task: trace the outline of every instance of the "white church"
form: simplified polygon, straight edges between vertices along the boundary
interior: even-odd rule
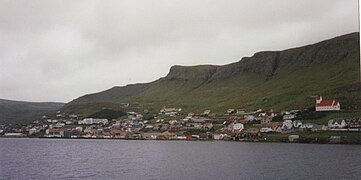
[[[318,95],[316,98],[316,105],[315,107],[316,111],[339,111],[340,109],[340,103],[338,101],[332,100],[324,100],[323,101],[322,96]]]

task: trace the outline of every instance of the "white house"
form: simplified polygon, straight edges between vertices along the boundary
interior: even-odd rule
[[[293,114],[286,114],[283,116],[283,120],[291,120],[295,118],[297,116]]]
[[[293,125],[293,124],[292,120],[285,120],[282,125],[282,129],[284,130],[288,130],[292,129]]]
[[[75,128],[75,131],[80,132],[84,131],[82,130],[84,129],[80,126],[79,126]]]
[[[250,121],[251,121],[255,120],[255,116],[253,115],[244,115],[244,119]]]
[[[329,128],[343,128],[347,126],[346,122],[344,121],[346,120],[329,120],[328,125]]]
[[[302,126],[302,122],[299,120],[294,120],[293,123],[293,127],[297,128],[301,128]]]
[[[322,96],[321,97],[320,95],[316,97],[316,105],[315,107],[316,111],[339,111],[340,109],[340,103],[338,101],[332,100],[324,100],[323,101]]]
[[[44,137],[56,137],[61,138],[59,137],[64,137],[64,129],[47,129],[45,133]]]
[[[40,132],[40,129],[35,128],[31,128],[30,130],[29,128],[29,135],[30,135]]]
[[[244,129],[244,125],[241,123],[231,123],[230,125],[229,123],[228,130],[235,132],[239,132],[243,130]]]
[[[233,125],[233,131],[242,131],[244,129],[244,125],[241,123],[237,123]]]
[[[228,109],[226,112],[226,114],[231,114],[235,112],[235,109]]]
[[[205,110],[203,113],[203,115],[209,115],[211,112],[211,110]]]
[[[316,125],[312,123],[304,123],[306,124],[302,124],[301,128],[307,129],[311,129]]]
[[[106,119],[102,119],[90,118],[86,118],[78,122],[78,124],[83,124],[87,125],[96,124],[107,124],[108,122],[108,120]]]
[[[213,134],[213,139],[216,140],[222,140],[224,136],[223,134]]]
[[[273,132],[273,129],[271,128],[265,127],[267,128],[261,128],[260,131],[262,133],[266,133]]]
[[[288,138],[289,142],[293,142],[299,140],[300,138],[300,136],[298,135],[292,135],[288,136]]]

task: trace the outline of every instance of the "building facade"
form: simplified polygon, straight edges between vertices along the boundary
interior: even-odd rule
[[[321,97],[320,95],[316,97],[316,103],[315,110],[318,111],[339,111],[340,109],[340,103],[338,101],[332,100],[324,100],[323,101],[322,96]]]

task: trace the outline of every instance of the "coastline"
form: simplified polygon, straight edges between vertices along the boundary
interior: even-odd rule
[[[54,137],[8,137],[0,136],[0,139],[39,139],[60,140],[99,140],[130,141],[162,141],[166,142],[173,141],[197,142],[230,142],[251,143],[272,143],[293,144],[320,144],[326,145],[324,144],[335,145],[361,145],[361,142],[356,143],[350,142],[333,143],[321,141],[317,142],[313,141],[302,140],[290,142],[290,141],[283,140],[285,141],[275,141],[260,139],[245,139],[231,140],[233,139],[228,140],[224,140],[204,139],[195,140],[171,139],[147,139],[141,138],[143,139],[125,138],[86,138],[80,137],[76,138],[72,138],[60,137],[62,138]],[[361,135],[360,133],[360,137],[361,139]]]

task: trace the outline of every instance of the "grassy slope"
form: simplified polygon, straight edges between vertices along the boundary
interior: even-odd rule
[[[279,72],[270,79],[267,79],[264,75],[249,73],[241,74],[223,81],[214,81],[199,88],[193,89],[199,85],[193,82],[184,82],[170,81],[158,82],[152,86],[149,90],[134,97],[126,98],[126,101],[134,101],[146,104],[150,104],[159,108],[163,106],[171,106],[182,107],[190,111],[199,110],[210,109],[221,112],[228,108],[242,107],[251,108],[263,108],[279,110],[284,108],[288,109],[297,108],[306,108],[314,105],[314,99],[309,97],[318,94],[323,94],[325,98],[337,98],[345,95],[348,91],[342,91],[342,88],[357,81],[358,77],[358,61],[355,61],[356,57],[350,56],[346,60],[339,62],[322,63],[322,70],[318,66],[306,67],[299,69],[287,69]]]
[[[253,60],[247,62],[255,71],[242,70],[238,73],[230,72],[231,75],[209,81],[205,81],[208,77],[207,73],[214,70],[216,66],[199,66],[187,68],[176,67],[177,71],[170,77],[162,78],[156,81],[137,88],[113,88],[107,91],[80,98],[66,105],[62,110],[80,113],[84,115],[88,115],[103,107],[120,108],[118,103],[127,102],[141,104],[138,108],[147,108],[156,111],[165,106],[172,107],[180,107],[187,111],[193,111],[200,112],[206,109],[210,109],[215,112],[222,113],[229,108],[258,108],[279,110],[286,109],[304,108],[313,106],[315,101],[311,96],[321,94],[327,99],[335,98],[340,100],[342,108],[359,110],[361,106],[361,85],[356,83],[359,79],[359,46],[344,45],[346,41],[337,39],[304,47],[281,51],[282,59],[272,76],[267,76],[263,73],[259,73],[258,67],[269,62],[260,60],[252,64]],[[226,71],[222,71],[221,75],[233,70],[243,68],[236,63],[227,66]],[[317,62],[307,62],[313,59]],[[262,59],[267,59],[270,55]]]
[[[326,131],[313,132],[309,131],[305,131],[303,132],[295,132],[287,134],[266,134],[261,138],[266,138],[266,141],[273,142],[279,142],[283,140],[284,139],[288,139],[289,134],[290,135],[299,135],[303,138],[308,139],[312,139],[315,140],[316,138],[318,143],[328,143],[331,136],[339,136],[343,137],[345,141],[349,144],[361,144],[361,133],[359,132],[346,132]]]
[[[26,124],[36,119],[41,118],[42,115],[53,113],[64,105],[64,103],[56,103],[46,102],[42,103],[34,102],[28,102],[16,101],[6,100],[0,99],[0,124]]]

